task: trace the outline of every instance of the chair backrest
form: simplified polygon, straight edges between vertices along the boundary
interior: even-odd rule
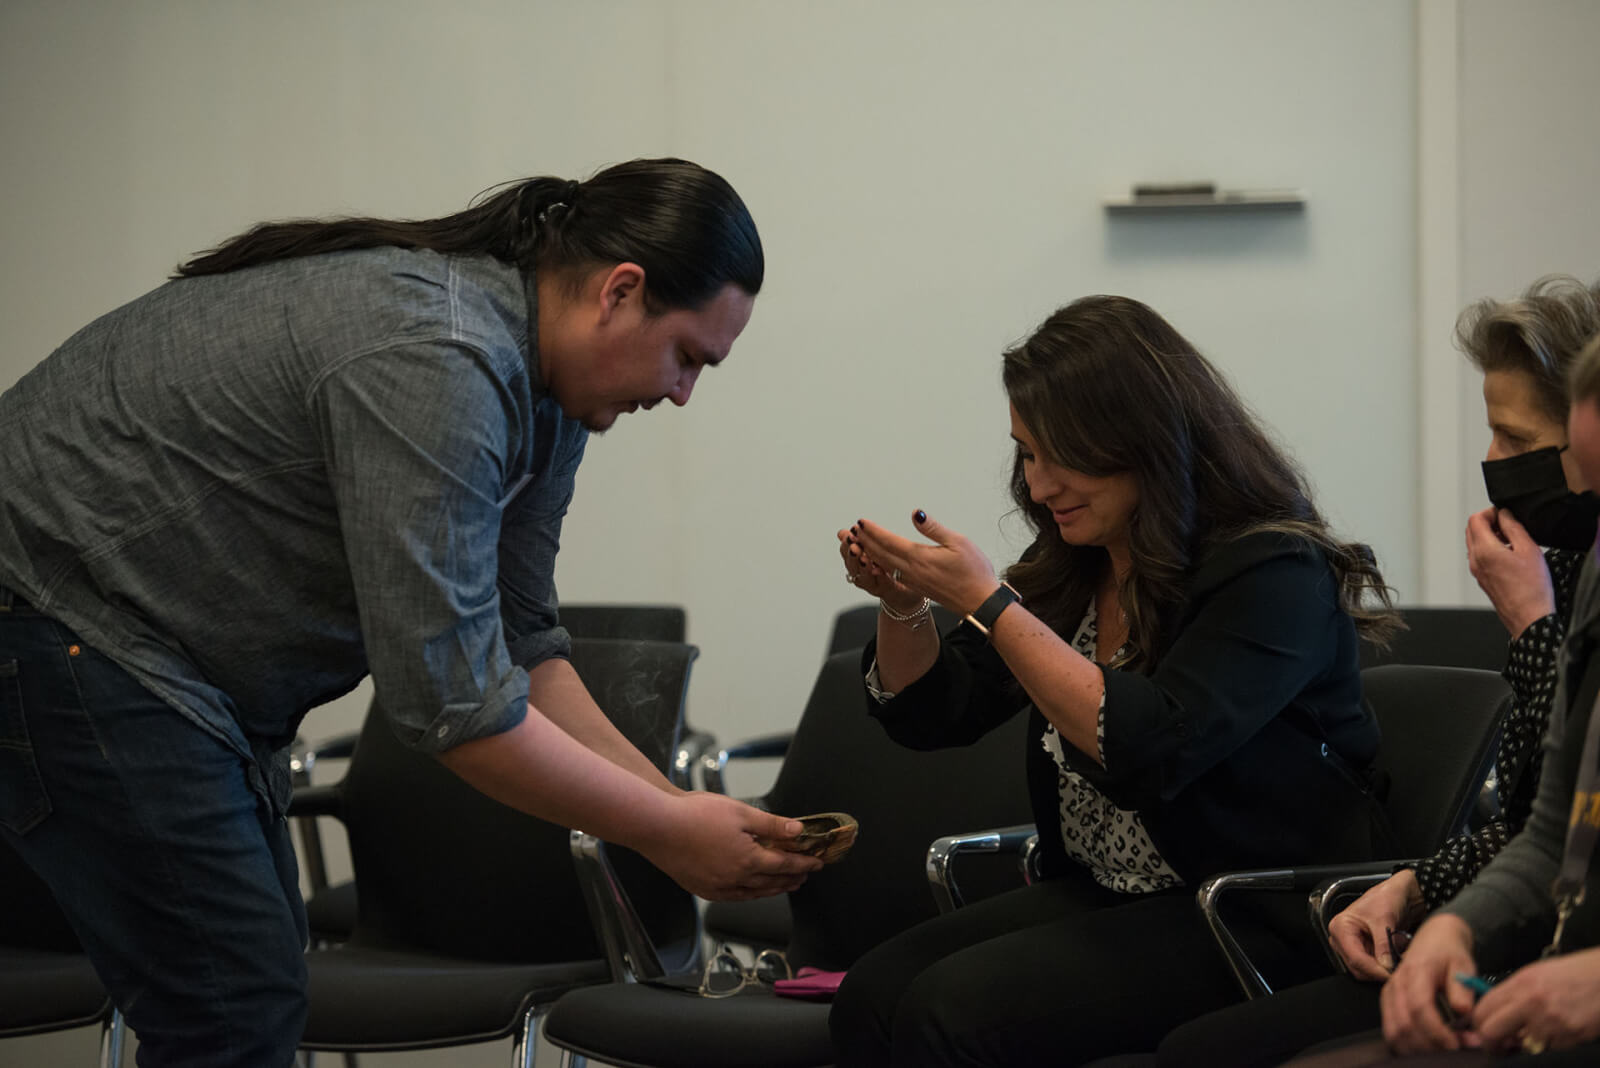
[[[662,604],[622,604],[570,603],[559,605],[559,622],[575,638],[629,639],[668,642],[685,642],[687,630],[686,611],[682,606]]]
[[[1376,766],[1389,775],[1389,792],[1386,808],[1402,856],[1421,856],[1435,851],[1446,838],[1463,830],[1493,760],[1499,728],[1513,697],[1509,685],[1494,671],[1456,667],[1394,664],[1365,669],[1362,673],[1364,695],[1378,719],[1383,738]]]
[[[876,634],[878,607],[876,602],[844,608],[836,614],[830,634],[827,652],[829,656],[849,650],[863,648]],[[959,617],[936,603],[933,607],[934,624],[942,633],[959,621]]]
[[[1019,715],[970,746],[929,752],[903,749],[869,715],[858,649],[830,655],[820,671],[777,777],[764,802],[774,811],[797,816],[819,811],[845,811],[861,823],[857,842],[847,858],[813,875],[789,897],[793,919],[790,959],[795,964],[842,970],[880,941],[938,913],[924,874],[927,847],[940,836],[1032,821],[1024,772],[1026,717]]]
[[[49,887],[25,863],[4,838],[0,836],[0,1040],[77,1027],[107,1019],[112,1011],[111,1003]],[[0,1052],[0,1063],[6,1063],[6,1055]]]
[[[505,807],[474,790],[430,756],[403,746],[376,702],[369,712],[343,784],[343,811],[359,893],[357,922],[349,944],[427,952],[467,959],[532,963],[599,958],[571,857],[567,829]],[[687,644],[574,638],[571,662],[602,711],[656,766],[665,770],[677,745],[688,678],[697,649]],[[666,955],[691,952],[697,928],[693,899],[640,857],[619,848],[617,865],[649,932]]]
[[[82,951],[77,938],[50,889],[8,844],[4,837],[0,837],[0,927],[0,947],[46,951],[78,953]]]
[[[1389,664],[1437,665],[1499,671],[1505,667],[1509,635],[1492,608],[1438,607],[1412,606],[1400,610],[1407,629],[1400,632],[1383,651],[1365,641],[1360,645],[1361,667],[1366,668]]]

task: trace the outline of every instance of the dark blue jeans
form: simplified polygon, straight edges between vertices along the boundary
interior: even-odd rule
[[[290,1064],[305,1022],[304,913],[286,821],[274,815],[243,757],[155,696],[116,664],[0,587],[0,834],[51,887],[110,993],[139,1039],[140,1066],[281,1066]]]

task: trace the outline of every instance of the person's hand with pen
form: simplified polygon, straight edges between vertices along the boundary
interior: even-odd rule
[[[1593,948],[1531,962],[1497,983],[1480,998],[1472,1013],[1472,1028],[1488,1048],[1504,1050],[1520,1048],[1528,1052],[1567,1048],[1600,1037],[1600,948]]]
[[[1507,1051],[1520,1049],[1532,1053],[1565,1048],[1600,1037],[1600,947],[1535,961],[1492,985],[1478,975],[1472,952],[1472,934],[1463,920],[1447,913],[1430,918],[1418,931],[1382,992],[1383,1032],[1393,1052],[1404,1054],[1474,1048]]]

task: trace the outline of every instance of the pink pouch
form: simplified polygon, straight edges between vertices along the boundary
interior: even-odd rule
[[[816,1000],[828,1000],[833,997],[846,973],[842,971],[825,971],[808,966],[800,968],[793,979],[777,980],[773,985],[774,993],[779,996]]]

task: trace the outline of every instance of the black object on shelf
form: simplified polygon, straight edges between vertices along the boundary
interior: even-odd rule
[[[1112,214],[1230,210],[1302,211],[1307,197],[1302,189],[1220,190],[1212,182],[1196,181],[1167,183],[1135,183],[1129,195],[1107,197],[1103,203],[1106,211]]]

